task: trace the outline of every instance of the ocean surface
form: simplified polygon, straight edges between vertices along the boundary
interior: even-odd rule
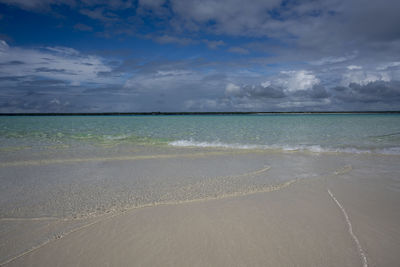
[[[326,152],[400,154],[400,114],[346,114],[266,115],[238,115],[188,116],[59,116],[37,117],[33,116],[15,117],[0,117],[0,149],[39,148],[49,146],[99,145],[108,146],[125,144],[129,145],[145,145],[187,147],[211,147],[245,149],[259,149],[289,151],[307,151],[321,153]]]

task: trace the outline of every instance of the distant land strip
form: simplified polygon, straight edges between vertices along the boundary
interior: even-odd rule
[[[208,115],[246,115],[281,114],[400,114],[400,110],[398,111],[304,111],[296,112],[298,111],[282,112],[102,112],[88,113],[84,112],[70,113],[0,113],[0,116],[105,116],[144,115]]]

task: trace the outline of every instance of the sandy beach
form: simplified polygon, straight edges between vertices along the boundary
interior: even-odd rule
[[[145,205],[111,210],[84,217],[39,217],[1,218],[1,243],[2,266],[334,266],[394,266],[399,262],[400,238],[400,215],[397,211],[400,203],[396,165],[397,157],[362,155],[319,155],[296,153],[234,153],[230,151],[202,151],[201,155],[177,153],[171,150],[169,155],[176,155],[163,158],[152,157],[144,159],[106,159],[100,157],[98,162],[77,163],[71,162],[39,163],[33,166],[32,162],[27,160],[17,166],[3,167],[1,171],[36,170],[41,177],[59,172],[66,167],[70,176],[73,169],[82,171],[103,165],[111,172],[127,175],[134,169],[137,175],[152,168],[153,176],[168,177],[174,173],[174,180],[164,182],[162,186],[168,188],[169,194]],[[197,180],[187,185],[177,177],[197,172]],[[222,169],[215,166],[231,162],[230,168]],[[87,201],[76,196],[78,206]],[[209,177],[218,169],[219,173],[215,180]],[[149,184],[150,189],[162,180],[156,180]],[[278,163],[284,161],[292,163],[286,167]],[[168,187],[173,182],[181,187]],[[226,192],[214,189],[222,186]],[[297,175],[288,177],[289,172]],[[176,168],[181,163],[182,169]]]

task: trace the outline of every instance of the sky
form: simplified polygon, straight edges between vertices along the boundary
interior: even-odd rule
[[[275,111],[365,111],[400,110],[400,0],[255,0],[113,0],[0,0],[0,113],[37,112],[122,112]]]

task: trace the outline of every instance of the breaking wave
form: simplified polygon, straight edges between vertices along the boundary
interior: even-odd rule
[[[287,152],[297,152],[328,153],[342,153],[365,154],[372,154],[395,155],[400,155],[400,147],[376,148],[367,149],[351,147],[343,147],[339,148],[329,147],[323,147],[319,145],[269,145],[247,144],[232,143],[232,144],[220,142],[203,142],[191,140],[177,140],[175,141],[169,142],[169,145],[179,147],[191,147],[214,148],[239,149],[254,149],[271,150]]]

